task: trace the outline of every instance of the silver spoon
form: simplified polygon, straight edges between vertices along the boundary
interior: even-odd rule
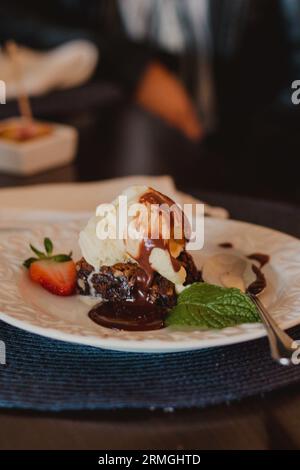
[[[261,319],[266,329],[268,337],[271,353],[272,358],[280,364],[286,366],[292,364],[292,356],[298,346],[295,342],[285,331],[281,329],[265,307],[264,306],[258,297],[258,295],[247,293],[248,296],[256,306],[258,310]],[[258,294],[260,295],[263,291]]]
[[[237,287],[246,293],[251,300],[257,307],[260,317],[266,329],[270,346],[271,354],[273,359],[282,365],[288,365],[292,364],[292,355],[298,348],[297,344],[285,331],[281,329],[262,303],[258,297],[266,288],[262,288],[258,293],[253,293],[249,292],[249,287],[252,282],[250,279],[251,273],[253,277],[252,265],[240,256],[233,254],[225,253],[220,253],[207,259],[203,266],[202,273],[204,281],[208,282],[212,284],[222,285],[226,287]]]

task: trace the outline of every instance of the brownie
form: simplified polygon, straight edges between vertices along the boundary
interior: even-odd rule
[[[82,257],[76,264],[77,274],[77,292],[81,295],[98,295],[102,300],[117,301],[134,300],[138,286],[140,276],[142,271],[138,264],[130,262],[124,263],[117,263],[112,266],[102,266],[98,272],[95,272],[93,267],[84,260]],[[161,306],[171,307],[175,305],[177,296],[175,290],[175,286],[172,282],[155,272],[147,293],[147,300]],[[201,278],[192,258],[187,252],[183,252],[179,258],[187,272],[187,284],[201,280]]]

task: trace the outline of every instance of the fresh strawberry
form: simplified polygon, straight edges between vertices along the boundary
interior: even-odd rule
[[[45,254],[31,245],[30,246],[32,250],[37,256],[37,258],[29,258],[22,264],[29,269],[29,275],[32,281],[38,283],[47,290],[56,295],[65,296],[71,295],[74,293],[76,284],[76,269],[74,261],[72,259],[72,253],[66,255],[64,254],[52,255],[53,249],[53,245],[50,239],[46,238],[44,240]]]
[[[70,261],[58,262],[51,259],[46,259],[33,262],[30,266],[29,273],[31,280],[38,283],[47,290],[56,295],[67,296],[74,293],[76,282],[76,269],[75,264],[71,259]]]

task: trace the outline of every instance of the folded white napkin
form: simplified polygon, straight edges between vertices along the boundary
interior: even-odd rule
[[[22,90],[31,96],[41,95],[54,89],[65,88],[69,88],[80,85],[89,79],[93,72],[98,62],[98,49],[92,42],[85,40],[74,40],[60,46],[47,52],[38,52],[31,49],[19,46],[18,55],[18,62],[22,79]],[[11,99],[16,98],[20,92],[18,79],[15,75],[14,68],[10,58],[3,49],[0,49],[0,61],[1,79],[6,83],[6,98]]]
[[[4,227],[15,221],[23,223],[52,218],[57,218],[62,219],[68,217],[80,216],[94,211],[97,205],[101,203],[110,202],[124,189],[132,185],[139,184],[144,184],[152,187],[166,194],[180,204],[195,202],[200,202],[188,194],[177,191],[173,179],[169,176],[131,176],[89,183],[65,183],[41,185],[3,189],[0,190],[0,226]],[[205,213],[213,217],[228,218],[228,213],[225,209],[217,207],[212,207],[205,204]]]

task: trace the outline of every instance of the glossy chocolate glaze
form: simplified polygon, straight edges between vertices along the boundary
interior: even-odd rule
[[[149,302],[139,300],[134,302],[127,301],[123,302],[105,302],[93,308],[88,315],[93,321],[102,326],[109,328],[120,329],[132,331],[147,331],[160,329],[164,327],[164,320],[166,317],[168,311],[166,307],[161,307]]]

